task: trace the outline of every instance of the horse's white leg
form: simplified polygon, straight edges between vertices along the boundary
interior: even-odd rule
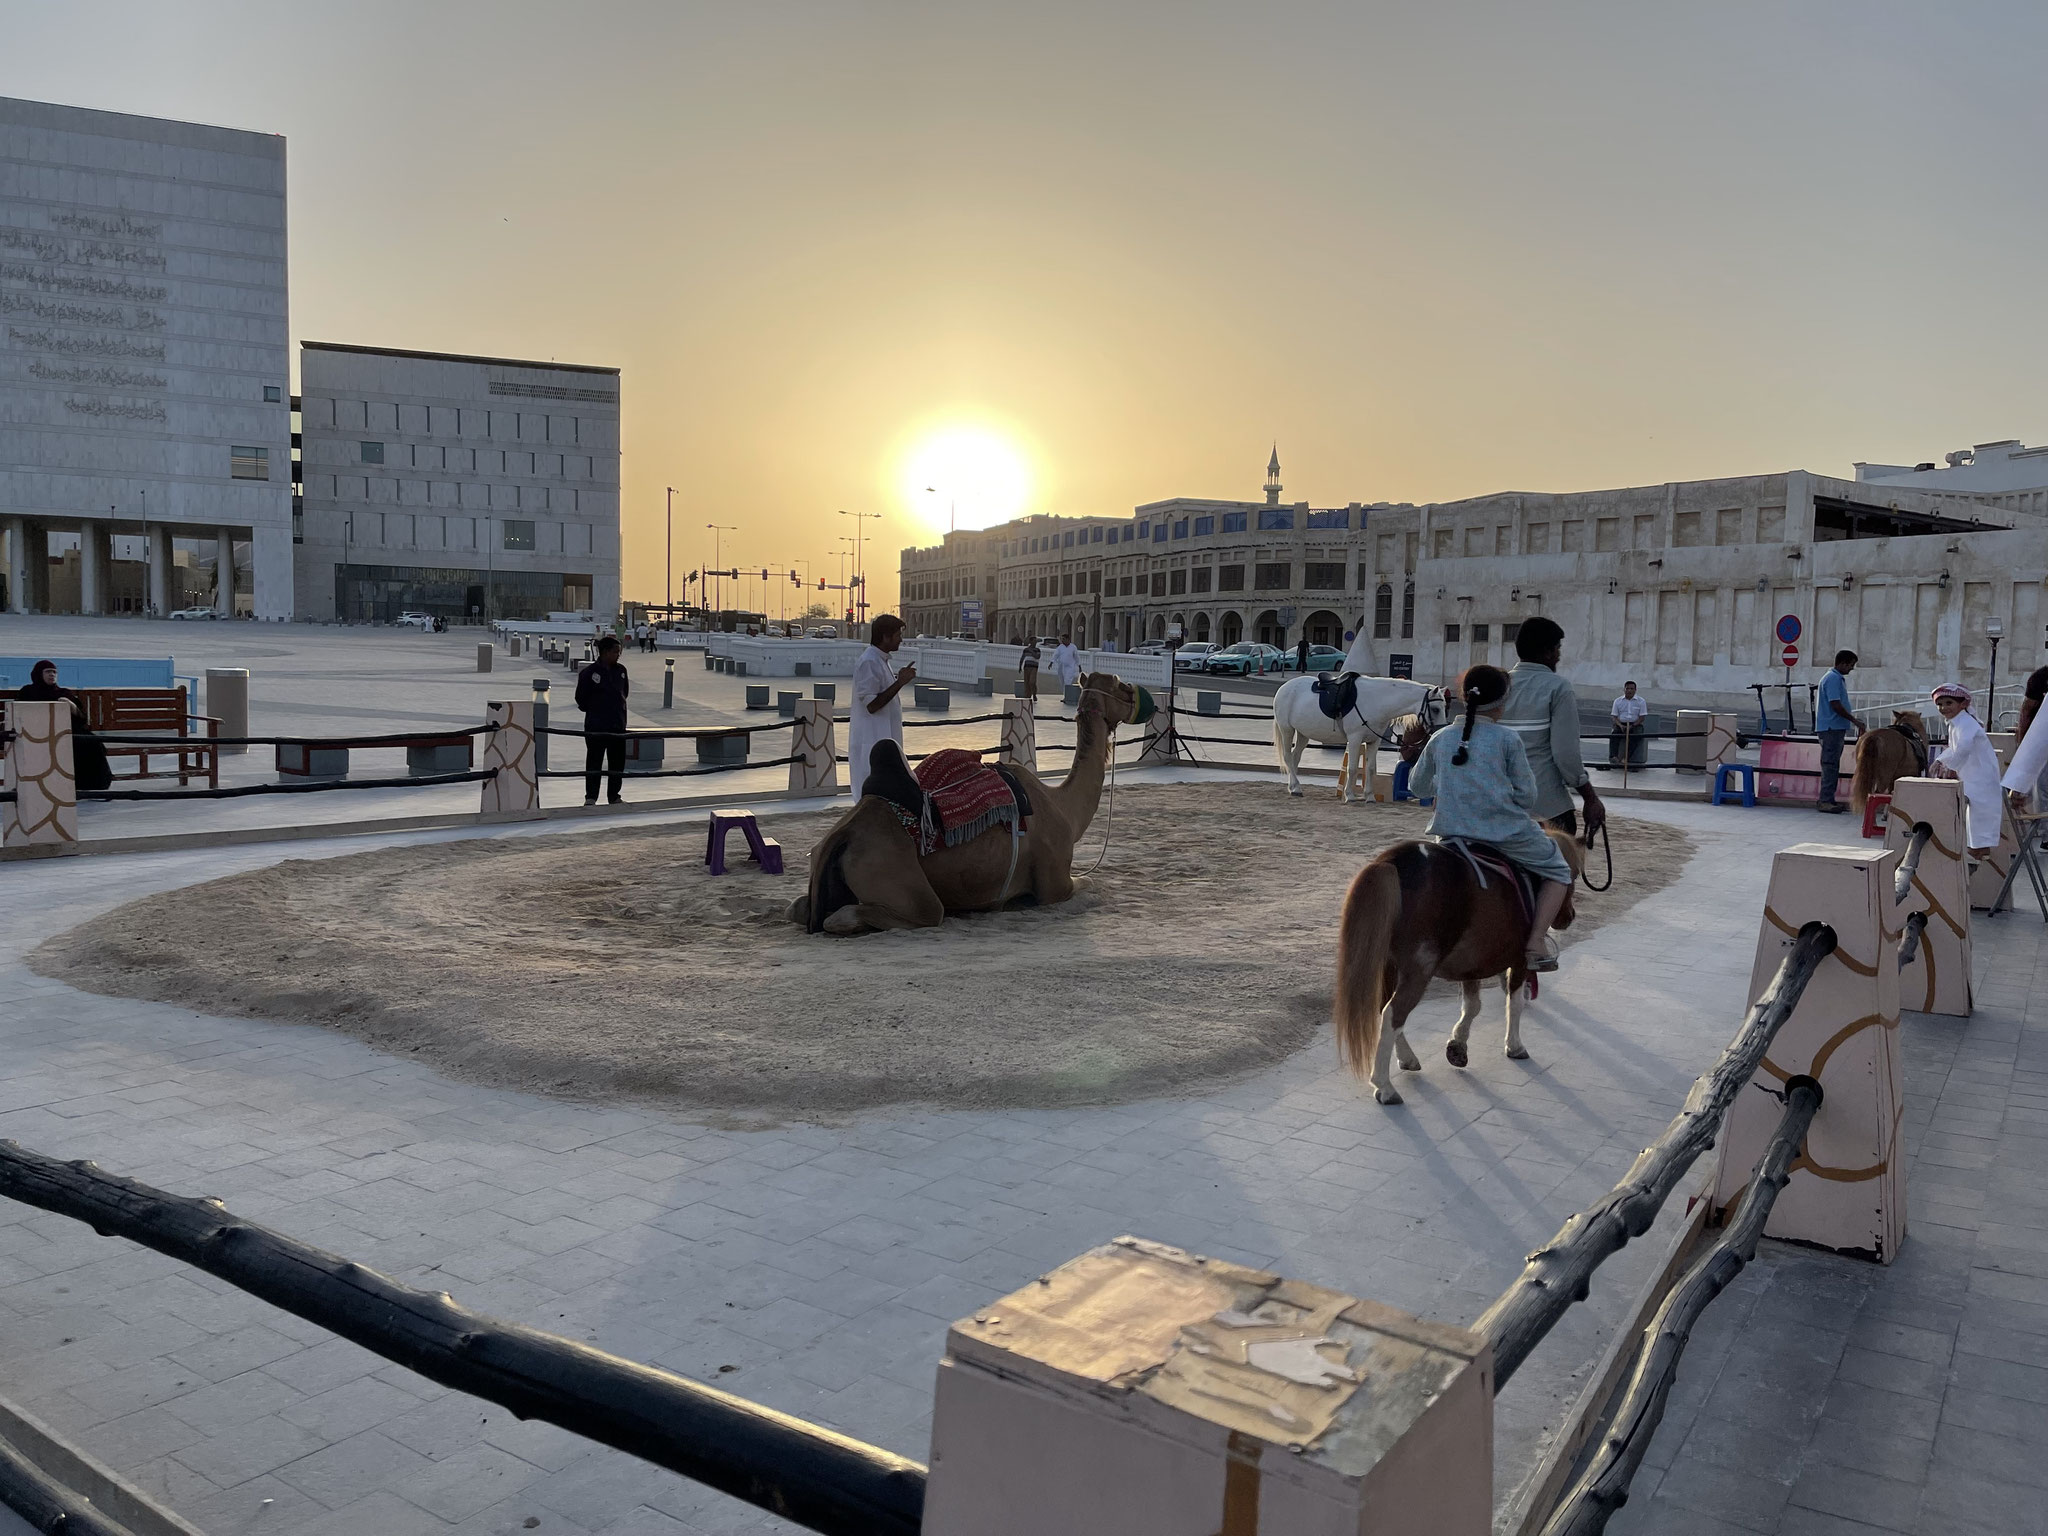
[[[1506,995],[1506,1006],[1505,1053],[1508,1058],[1518,1060],[1528,1059],[1529,1054],[1523,1045],[1520,1030],[1524,991],[1521,987],[1515,986],[1504,974],[1502,982]]]
[[[1306,739],[1304,735],[1290,725],[1282,728],[1286,734],[1282,753],[1287,775],[1289,794],[1297,797],[1303,794],[1298,770]]]
[[[1402,1103],[1402,1097],[1391,1083],[1391,1065],[1397,1042],[1400,1038],[1400,1028],[1393,1022],[1394,1010],[1391,1000],[1382,1013],[1380,1033],[1373,1067],[1369,1080],[1377,1101],[1384,1105]]]
[[[1446,1048],[1446,1058],[1452,1066],[1463,1068],[1469,1063],[1468,1043],[1470,1031],[1480,1012],[1482,1004],[1480,983],[1475,980],[1463,983],[1461,1012],[1454,1026]]]
[[[1395,1050],[1401,1067],[1408,1071],[1421,1071],[1422,1063],[1407,1039],[1404,1027],[1398,1026],[1385,1032],[1391,1034],[1395,1043]]]

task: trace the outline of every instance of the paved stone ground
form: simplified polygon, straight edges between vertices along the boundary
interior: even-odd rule
[[[1967,1020],[1909,1014],[1903,1023],[1907,1067],[1908,1237],[1889,1269],[1772,1243],[1702,1320],[1631,1502],[1608,1530],[1662,1536],[1731,1536],[1738,1531],[1818,1536],[1906,1532],[1940,1536],[2011,1536],[2048,1532],[2048,929],[2035,909],[1975,923],[1977,1013]]]
[[[1853,830],[1803,814],[1671,805],[1629,808],[1692,828],[1701,848],[1683,880],[1577,946],[1529,1016],[1530,1063],[1506,1062],[1489,1022],[1463,1075],[1440,1063],[1451,1005],[1427,1003],[1415,1029],[1429,1071],[1403,1082],[1409,1105],[1384,1111],[1335,1069],[1327,1039],[1273,1070],[1196,1096],[1069,1112],[890,1111],[826,1124],[745,1124],[629,1106],[591,1107],[470,1087],[329,1033],[87,996],[29,974],[16,958],[39,940],[130,897],[292,857],[320,857],[399,839],[327,841],[9,865],[0,876],[0,1133],[57,1156],[84,1156],[179,1192],[218,1195],[234,1210],[475,1305],[696,1376],[921,1458],[945,1324],[1099,1241],[1129,1231],[1345,1288],[1438,1318],[1469,1323],[1566,1216],[1606,1190],[1723,1046],[1740,1014],[1770,852],[1799,838]],[[211,1531],[496,1532],[717,1532],[766,1528],[772,1521],[692,1484],[434,1386],[204,1277],[58,1218],[0,1203],[0,1388]],[[1501,1493],[1530,1465],[1650,1255],[1641,1246],[1621,1256],[1500,1401]]]

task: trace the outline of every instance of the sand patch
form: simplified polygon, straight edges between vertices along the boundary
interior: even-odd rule
[[[836,817],[822,812],[764,823],[784,847],[788,874],[767,878],[742,859],[722,878],[704,872],[702,825],[427,845],[279,865],[137,900],[45,943],[28,958],[32,969],[90,991],[334,1028],[474,1081],[595,1101],[655,1101],[694,1107],[824,1113],[905,1101],[962,1106],[1090,1105],[1148,1096],[1253,1071],[1301,1049],[1328,1020],[1336,922],[1346,884],[1373,852],[1421,832],[1427,814],[1410,806],[1343,806],[1327,790],[1298,800],[1265,783],[1127,786],[1117,795],[1111,855],[1069,904],[950,920],[940,929],[840,938],[806,935],[782,915],[807,878],[807,851]],[[1605,894],[1585,893],[1567,945],[1678,877],[1692,846],[1679,830],[1624,820],[1614,825],[1615,885]],[[1099,846],[1100,819],[1076,857],[1085,870]]]

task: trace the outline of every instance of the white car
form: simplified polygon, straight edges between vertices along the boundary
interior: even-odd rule
[[[433,615],[417,612],[407,612],[399,615],[395,622],[396,626],[419,629],[425,631],[432,631],[434,624]]]
[[[839,638],[836,626],[827,624],[814,627],[809,631],[809,637],[814,639],[835,640]]]
[[[191,607],[170,612],[167,617],[173,620],[215,620],[221,616],[211,607]]]
[[[1189,642],[1181,645],[1175,654],[1175,670],[1196,671],[1204,670],[1207,657],[1216,648],[1212,642]]]

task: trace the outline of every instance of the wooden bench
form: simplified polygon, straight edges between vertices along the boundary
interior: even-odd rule
[[[219,736],[220,720],[187,712],[187,691],[182,685],[174,688],[116,687],[71,689],[85,705],[86,727],[98,736],[161,736],[163,745],[111,741],[103,746],[110,759],[135,758],[135,771],[111,775],[118,780],[151,779],[151,758],[175,757],[178,783],[185,787],[191,778],[203,776],[209,787],[219,787],[218,747],[212,739]],[[0,696],[18,697],[13,689]]]

